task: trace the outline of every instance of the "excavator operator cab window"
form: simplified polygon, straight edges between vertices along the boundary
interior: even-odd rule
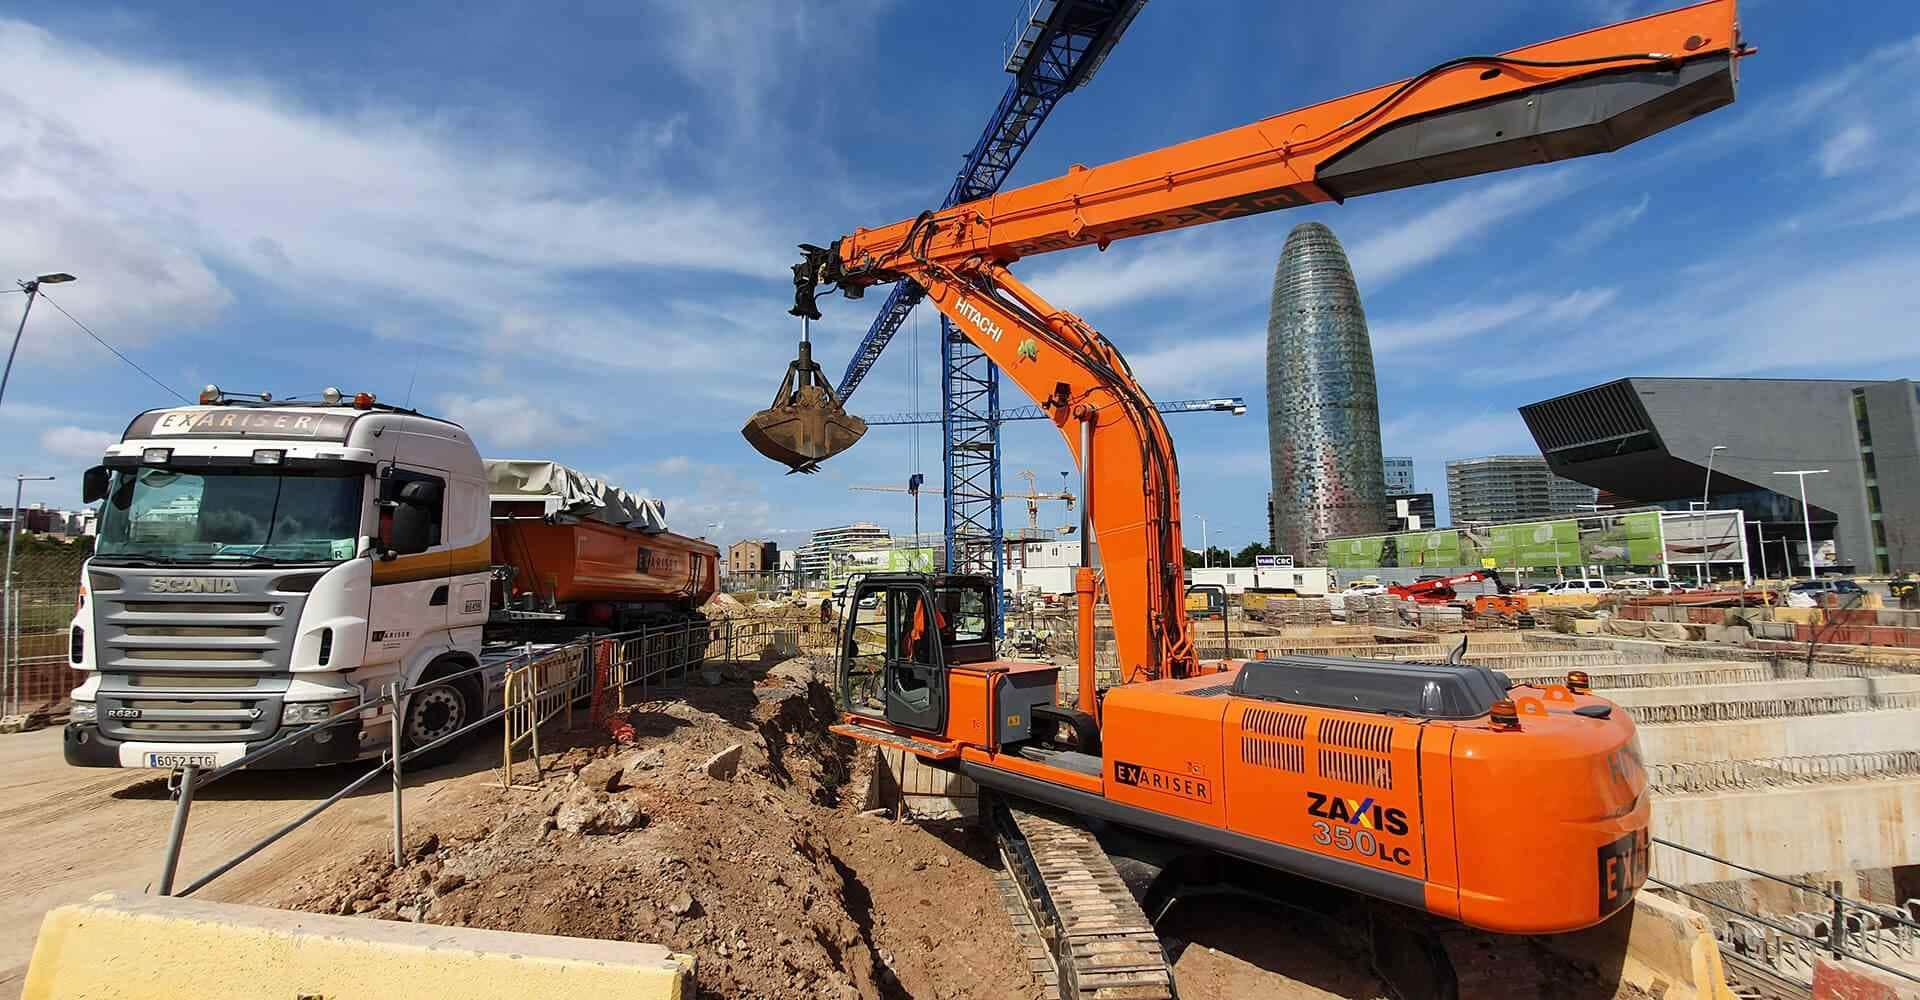
[[[985,579],[965,578],[947,578],[940,581],[935,593],[945,624],[942,630],[944,661],[947,665],[985,662],[995,658],[994,644],[989,631],[991,614],[991,590]]]
[[[851,712],[881,718],[900,726],[929,731],[941,730],[945,717],[945,691],[942,648],[951,619],[942,614],[924,580],[885,580],[861,583],[854,596],[843,642],[840,688],[843,705]]]

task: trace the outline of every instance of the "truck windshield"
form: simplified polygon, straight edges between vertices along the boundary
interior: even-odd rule
[[[182,562],[338,562],[355,556],[361,509],[363,479],[358,476],[287,475],[250,470],[145,468],[114,473],[100,523],[95,555],[107,560]]]

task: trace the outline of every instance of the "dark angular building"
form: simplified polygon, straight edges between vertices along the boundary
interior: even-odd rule
[[[1920,569],[1920,387],[1915,381],[1705,378],[1626,378],[1520,407],[1520,413],[1554,473],[1617,495],[1681,511],[1707,491],[1711,508],[1744,510],[1751,552],[1764,546],[1771,573],[1778,575],[1788,557],[1797,576],[1806,574],[1807,554],[1798,480],[1788,470],[1827,470],[1806,477],[1807,505],[1816,550],[1831,550],[1819,569],[1874,574]]]
[[[1267,403],[1272,485],[1272,543],[1278,553],[1293,555],[1299,565],[1323,564],[1326,538],[1384,530],[1385,494],[1377,390],[1370,340],[1357,286],[1343,247],[1328,226],[1310,221],[1291,230],[1277,265],[1272,290],[1267,338]]]

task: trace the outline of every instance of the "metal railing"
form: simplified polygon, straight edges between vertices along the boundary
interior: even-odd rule
[[[1840,891],[1840,882],[1821,886],[1777,875],[1654,836],[1651,843],[1691,855],[1819,898],[1822,910],[1767,917],[1650,875],[1648,883],[1724,912],[1724,926],[1716,922],[1716,935],[1733,959],[1758,965],[1797,980],[1810,981],[1818,956],[1857,961],[1910,982],[1920,983],[1920,975],[1880,960],[1911,961],[1920,950],[1920,899],[1912,899],[1899,906],[1852,899]]]
[[[528,645],[518,654],[402,688],[397,682],[322,721],[282,735],[233,761],[204,771],[191,765],[177,770],[168,783],[176,804],[155,890],[159,895],[191,895],[385,774],[391,779],[393,852],[396,867],[405,865],[403,793],[406,765],[495,722],[503,722],[503,779],[511,785],[516,750],[523,745],[532,751],[536,779],[541,776],[539,728],[561,716],[571,728],[577,703],[591,698],[590,716],[602,715],[610,701],[616,711],[625,712],[629,688],[662,685],[676,672],[684,685],[693,669],[718,655],[730,661],[754,632],[724,621],[666,626],[584,638],[538,650]],[[390,722],[390,743],[374,767],[176,891],[175,883],[195,792],[217,780],[270,761],[274,756],[352,722],[363,713],[385,708]],[[408,696],[492,672],[501,674],[506,685],[501,705],[456,730],[416,747],[402,750],[402,710]]]
[[[0,590],[0,714],[12,715],[24,712],[54,711],[69,700],[71,691],[83,678],[69,663],[69,631],[74,611],[74,587],[19,586]]]

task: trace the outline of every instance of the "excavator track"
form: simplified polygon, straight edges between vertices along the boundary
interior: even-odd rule
[[[1094,835],[1074,819],[1022,803],[996,800],[991,808],[992,825],[1012,886],[1053,967],[1052,986],[1061,1000],[1174,1000],[1173,973],[1155,930]],[[1025,930],[1016,913],[1015,930]]]

